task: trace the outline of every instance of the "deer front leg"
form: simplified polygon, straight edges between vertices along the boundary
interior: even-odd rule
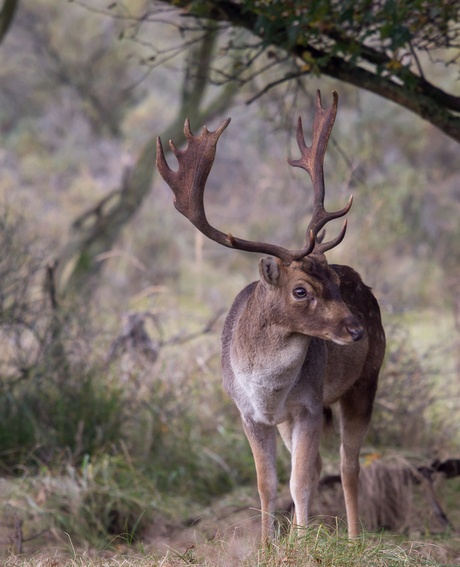
[[[251,421],[253,420],[243,418],[243,426],[252,450],[255,462],[259,495],[260,495],[262,516],[262,539],[266,540],[273,537],[275,504],[277,492],[276,451],[276,430],[274,426],[268,426]]]
[[[315,411],[303,410],[294,420],[292,425],[291,446],[291,453],[292,467],[290,483],[290,488],[295,507],[295,514],[293,522],[298,525],[303,526],[308,523],[311,507],[316,491],[322,466],[322,462],[319,453],[319,445],[322,429],[322,407]]]

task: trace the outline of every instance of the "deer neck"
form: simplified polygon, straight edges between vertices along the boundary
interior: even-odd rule
[[[290,331],[277,315],[277,308],[273,304],[272,297],[264,290],[263,284],[258,283],[248,300],[233,331],[230,346],[230,360],[233,378],[229,393],[243,416],[268,425],[275,425],[286,420],[289,412],[288,405],[289,396],[299,379],[306,356],[311,337]]]
[[[248,380],[277,387],[294,382],[298,376],[307,352],[311,337],[303,334],[293,332],[283,320],[282,306],[278,305],[270,293],[260,281],[248,300],[236,327],[232,343],[232,365],[237,367],[242,375]]]

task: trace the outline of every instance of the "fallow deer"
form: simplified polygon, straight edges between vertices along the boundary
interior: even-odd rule
[[[289,250],[273,244],[247,241],[219,231],[207,222],[203,201],[205,184],[213,163],[218,139],[229,123],[229,118],[213,133],[204,128],[200,136],[193,136],[187,119],[184,130],[188,143],[186,150],[178,150],[171,141],[170,146],[179,163],[179,171],[172,171],[165,161],[160,138],[157,147],[157,168],[174,193],[174,206],[209,238],[227,247],[271,255],[259,261],[260,279],[244,288],[236,298],[225,321],[222,337],[222,365],[223,387],[240,411],[244,429],[254,454],[262,513],[262,538],[268,538],[273,534],[275,503],[277,492],[276,455],[276,426],[290,452],[292,460],[290,488],[295,508],[294,524],[306,525],[322,466],[319,448],[324,409],[337,402],[340,408],[341,454],[341,474],[346,506],[349,536],[353,538],[359,536],[358,498],[359,453],[366,436],[372,412],[378,377],[385,350],[385,337],[378,304],[371,291],[351,267],[339,265],[328,265],[324,253],[339,244],[345,235],[346,219],[339,235],[330,242],[322,243],[318,233],[331,220],[344,216],[351,207],[352,197],[345,208],[336,212],[327,212],[324,207],[324,185],[323,160],[337,110],[338,94],[333,92],[333,106],[324,110],[318,90],[312,147],[305,144],[300,117],[296,136],[302,158],[288,161],[291,166],[305,169],[311,177],[314,190],[313,215],[306,232],[306,245],[300,250]]]

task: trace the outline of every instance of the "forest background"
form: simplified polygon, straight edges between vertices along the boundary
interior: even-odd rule
[[[207,538],[233,524],[247,526],[236,513],[258,507],[253,460],[237,412],[220,388],[220,332],[225,314],[239,290],[258,277],[256,256],[226,249],[206,240],[173,208],[171,191],[154,171],[156,135],[181,145],[183,121],[189,115],[196,134],[204,123],[213,130],[229,115],[233,118],[219,145],[206,193],[206,209],[213,225],[242,237],[298,248],[302,245],[313,199],[308,175],[289,167],[284,158],[296,156],[295,123],[301,114],[307,138],[314,119],[316,89],[321,89],[324,107],[330,106],[332,89],[339,92],[339,110],[325,160],[327,209],[343,207],[352,192],[354,196],[345,242],[327,254],[330,262],[351,265],[373,289],[381,307],[389,343],[374,415],[363,455],[363,465],[398,470],[460,457],[460,270],[460,155],[458,142],[415,114],[375,94],[329,77],[311,60],[298,61],[277,46],[258,43],[248,30],[192,18],[166,5],[136,0],[128,3],[20,1],[0,47],[0,429],[1,498],[0,543],[5,554],[35,551],[42,548],[129,552],[139,541],[145,546]],[[438,476],[436,490],[449,520],[448,530],[430,510],[425,490],[399,486],[397,505],[393,520],[368,511],[363,526],[374,532],[389,527],[409,540],[440,544],[442,560],[457,565],[460,482]],[[447,92],[458,93],[458,46],[420,54],[411,63]],[[324,442],[325,475],[338,473],[338,441],[334,436]],[[287,507],[288,454],[279,445],[280,507]]]

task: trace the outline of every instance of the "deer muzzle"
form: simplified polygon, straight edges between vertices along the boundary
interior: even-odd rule
[[[353,316],[348,316],[345,321],[345,326],[353,341],[354,342],[359,341],[363,336],[364,332],[364,328],[359,322],[357,318]]]

